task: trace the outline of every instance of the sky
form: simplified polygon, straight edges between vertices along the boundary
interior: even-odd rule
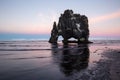
[[[37,38],[35,37],[36,35],[38,39],[39,36],[51,35],[50,34],[53,24],[54,21],[58,22],[58,18],[61,16],[59,15],[65,11],[63,10],[70,9],[71,9],[75,12],[73,13],[78,13],[82,15],[86,15],[88,18],[89,22],[90,36],[95,37],[99,36],[110,37],[116,37],[120,38],[120,0],[0,0],[0,39],[5,38],[3,39],[12,38],[22,38],[18,36],[23,36],[23,39],[24,38],[28,36],[28,35],[34,38]]]

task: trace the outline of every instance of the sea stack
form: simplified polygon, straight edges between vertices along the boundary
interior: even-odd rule
[[[71,10],[67,9],[67,11],[66,9],[62,15],[61,13],[61,17],[60,15],[58,23],[57,25],[55,21],[53,24],[53,29],[51,31],[51,36],[49,40],[50,43],[57,43],[58,37],[61,36],[63,37],[63,43],[67,43],[71,42],[69,40],[70,38],[74,38],[78,40],[75,42],[80,43],[88,43],[89,41],[88,42],[89,35],[89,31],[88,18],[84,15],[74,13],[73,10]]]

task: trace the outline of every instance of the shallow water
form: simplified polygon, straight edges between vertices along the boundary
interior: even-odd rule
[[[91,44],[78,44],[80,45],[74,44],[69,44],[68,46],[64,46],[60,41],[58,44],[59,45],[52,45],[50,44],[46,41],[0,41],[0,80],[70,80],[74,78],[78,74],[80,75],[88,69],[90,69],[95,66],[95,62],[99,61],[102,58],[101,53],[105,50],[110,48],[113,49],[120,49],[119,47],[120,45],[120,41],[118,40],[111,40],[107,41],[103,40],[99,40],[95,41],[92,41],[95,43]]]

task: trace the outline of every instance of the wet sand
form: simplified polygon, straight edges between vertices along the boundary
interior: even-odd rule
[[[112,40],[107,41],[103,40],[98,40],[100,41],[92,41],[95,43],[89,44],[74,44],[64,45],[60,42],[59,41],[58,45],[52,45],[50,44],[46,41],[0,41],[0,80],[120,80],[120,50],[119,45],[120,47],[120,41]]]
[[[108,71],[110,79],[113,80],[120,80],[120,50],[110,49],[109,49],[105,52],[107,53],[103,55],[108,58],[107,60],[103,60],[103,63],[104,61],[109,69]]]
[[[102,56],[102,60],[101,58],[100,60],[96,62],[97,61],[94,62],[96,66],[92,67],[92,69],[90,69],[86,70],[85,75],[84,73],[84,77],[82,77],[83,75],[81,77],[80,76],[78,80],[120,80],[120,50],[116,49],[106,49],[102,52],[104,53],[99,54]]]

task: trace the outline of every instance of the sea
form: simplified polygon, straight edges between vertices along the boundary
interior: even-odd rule
[[[67,45],[65,45],[61,42],[63,41],[58,41],[58,44],[51,44],[47,41],[49,40],[2,40],[4,41],[0,41],[0,80],[72,80],[78,77],[75,76],[83,73],[87,70],[92,68],[95,66],[95,62],[99,61],[102,57],[99,53],[103,53],[106,48],[109,49],[120,49],[120,40],[90,40],[94,43],[88,44],[83,44],[71,43]]]

